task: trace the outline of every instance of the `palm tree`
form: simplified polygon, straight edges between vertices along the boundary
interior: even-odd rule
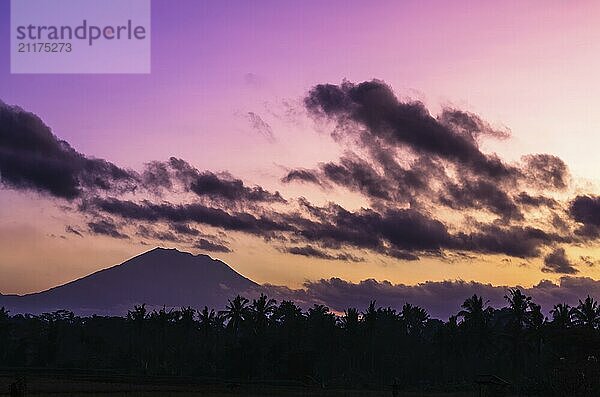
[[[193,352],[193,347],[194,333],[196,330],[196,324],[195,322],[196,310],[188,306],[189,307],[183,307],[177,312],[178,316],[176,322],[179,327],[178,332],[180,344],[178,343],[176,348],[181,360],[188,364],[186,367],[189,367],[193,361],[194,357]]]
[[[530,311],[528,317],[528,325],[534,329],[538,329],[542,327],[545,321],[545,317],[541,311],[541,305],[536,304],[534,303],[530,303]]]
[[[249,307],[249,318],[252,322],[252,330],[256,336],[253,343],[251,356],[254,359],[253,364],[259,368],[264,368],[267,364],[268,359],[267,359],[269,338],[266,335],[270,322],[270,318],[276,306],[276,301],[273,299],[269,299],[266,295],[261,293],[260,297],[257,299],[253,299],[252,303]],[[257,375],[264,377],[264,372],[258,371]]]
[[[573,316],[574,308],[564,302],[559,304],[556,304],[550,312],[552,316],[552,320],[549,324],[552,326],[550,335],[550,343],[554,345],[553,350],[559,357],[565,357],[570,355],[573,344],[571,337],[573,333]]]
[[[355,308],[349,308],[344,311],[344,315],[338,319],[338,326],[344,331],[343,336],[344,359],[350,372],[355,371],[358,365],[360,354],[357,348],[361,340],[361,335],[359,334],[360,318],[359,311]]]
[[[376,347],[375,349],[376,341],[376,328],[379,310],[376,307],[376,301],[372,300],[362,316],[362,322],[365,326],[368,342],[368,348],[370,360],[370,364],[371,372],[375,374],[375,365]]]
[[[232,300],[228,300],[228,304],[225,309],[222,313],[225,320],[227,320],[227,327],[233,331],[234,335],[238,335],[242,324],[247,318],[249,314],[249,310],[248,306],[249,300],[246,298],[239,295]]]
[[[515,330],[522,330],[528,322],[530,304],[532,298],[525,295],[519,289],[515,288],[513,289],[509,289],[509,294],[504,297],[508,303],[508,307],[511,319],[511,324]]]
[[[165,305],[157,311],[155,310],[151,313],[149,318],[159,325],[159,326],[164,327],[168,324],[177,322],[175,321],[179,316],[179,312],[172,309],[167,310]]]
[[[330,312],[330,310],[327,306],[320,304],[314,304],[312,308],[309,308],[307,313],[308,315],[308,319],[314,322],[330,322],[335,319],[334,314]]]
[[[426,323],[429,318],[429,316],[425,309],[407,303],[404,304],[400,314],[401,319],[404,321],[408,334],[413,335],[418,335],[425,326]]]
[[[300,319],[304,316],[301,308],[296,305],[293,301],[282,300],[280,304],[275,308],[273,312],[272,317],[277,323],[283,324],[295,321]]]
[[[376,307],[376,301],[372,300],[374,301],[370,301],[368,308],[365,311],[362,316],[362,321],[366,324],[368,328],[373,328],[378,316],[378,310]]]
[[[524,351],[523,347],[524,339],[523,335],[526,326],[529,322],[531,303],[531,297],[526,296],[518,288],[509,289],[509,294],[505,296],[508,306],[509,319],[508,328],[508,335],[512,345],[512,360],[511,358],[513,378],[516,379],[523,372],[522,369],[524,365]]]
[[[457,332],[456,331],[458,328],[458,316],[454,315],[453,315],[451,316],[450,316],[446,324],[445,324],[448,329],[453,332]]]
[[[461,341],[459,332],[458,317],[454,315],[449,317],[448,321],[436,332],[434,340],[437,352],[436,358],[440,361],[439,370],[439,378],[445,380],[464,370],[455,364],[460,362],[463,345],[460,343]]]
[[[254,321],[255,325],[255,330],[263,329],[267,326],[269,319],[276,307],[276,303],[275,299],[270,299],[265,295],[261,293],[259,299],[254,299],[251,306],[250,305],[249,311]]]
[[[278,307],[275,308],[271,317],[278,335],[278,343],[284,356],[291,357],[297,357],[302,345],[306,342],[300,335],[305,335],[305,317],[301,308],[296,305],[293,301],[286,300],[282,300]],[[291,360],[284,366],[279,368],[289,374],[293,374],[297,372],[297,367],[294,366],[295,361]]]
[[[4,308],[6,307],[1,307],[0,310],[0,321],[5,321],[9,319],[9,311]]]
[[[158,339],[158,343],[153,347],[157,353],[154,358],[156,366],[160,368],[168,368],[168,348],[167,343],[170,339],[168,337],[169,329],[171,325],[176,323],[179,316],[179,312],[172,309],[168,309],[165,306],[157,311],[153,310],[149,317],[151,328]]]
[[[580,299],[578,305],[573,311],[573,321],[575,325],[592,329],[597,328],[600,323],[600,308],[597,301],[596,301],[588,295],[586,299],[582,302]]]
[[[184,308],[182,307],[179,311],[179,322],[183,324],[184,326],[188,327],[192,324],[194,323],[194,318],[196,314],[196,310],[190,307],[186,307]]]
[[[535,343],[536,351],[539,357],[541,354],[542,347],[544,334],[544,324],[546,323],[546,319],[541,310],[541,306],[534,303],[530,303],[530,310],[528,323],[530,328],[530,331]]]
[[[313,357],[314,373],[315,378],[323,385],[323,381],[330,375],[333,368],[331,364],[336,351],[336,347],[340,341],[336,334],[336,320],[335,316],[328,307],[320,304],[314,304],[313,307],[308,309],[307,314],[307,343],[313,347],[315,354]]]
[[[147,343],[148,334],[147,329],[148,312],[145,304],[140,305],[135,305],[133,310],[128,311],[127,317],[127,321],[132,323],[133,331],[130,335],[129,340],[130,349],[133,353],[131,355],[136,365],[144,369],[147,369],[149,362],[148,358],[150,349],[150,344]]]
[[[309,327],[321,334],[329,332],[335,328],[336,320],[335,315],[331,313],[329,307],[319,304],[314,304],[313,307],[308,309],[307,314],[307,322]]]
[[[198,316],[200,327],[206,337],[215,324],[215,321],[217,316],[214,309],[209,310],[206,305],[203,310],[198,313]]]
[[[359,322],[360,318],[358,310],[355,308],[349,308],[344,311],[344,316],[340,317],[339,322],[341,327],[348,332],[354,332],[358,327]]]
[[[147,311],[146,306],[147,305],[143,304],[139,306],[135,304],[134,309],[133,311],[128,311],[127,318],[129,320],[134,322],[135,323],[139,323],[146,319],[148,314]]]
[[[565,303],[561,303],[554,306],[554,308],[550,312],[552,315],[552,324],[562,329],[570,328],[573,324],[573,308],[569,305]]]
[[[0,362],[5,362],[6,348],[7,344],[3,343],[8,339],[9,329],[9,319],[10,321],[9,311],[2,307],[0,309],[0,340],[3,342],[0,342]]]
[[[462,305],[461,304],[462,309],[457,316],[463,318],[465,324],[473,328],[480,328],[487,323],[492,313],[493,309],[487,305],[490,301],[483,301],[483,298],[475,294],[471,297],[466,299]]]
[[[493,313],[493,309],[487,305],[489,301],[484,301],[482,297],[475,294],[467,298],[461,306],[462,310],[456,316],[464,318],[460,327],[465,329],[468,343],[465,345],[469,354],[474,356],[471,361],[480,365],[486,352],[490,335],[488,324]]]

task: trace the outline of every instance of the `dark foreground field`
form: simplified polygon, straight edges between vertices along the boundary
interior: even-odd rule
[[[176,396],[180,397],[193,396],[218,397],[235,396],[255,397],[266,396],[276,396],[353,397],[369,397],[392,396],[391,388],[387,390],[372,391],[362,390],[325,390],[313,387],[286,385],[232,384],[217,384],[174,381],[163,378],[131,379],[107,376],[40,374],[26,375],[27,391],[26,396],[122,396],[135,397],[158,396]],[[417,392],[399,392],[400,397],[468,397],[476,395],[472,393],[439,393]],[[0,375],[0,396],[9,396],[9,386],[17,378],[7,373]]]

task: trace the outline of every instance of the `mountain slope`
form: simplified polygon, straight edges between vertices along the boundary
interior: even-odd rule
[[[0,306],[4,306],[13,313],[38,313],[62,309],[71,310],[78,314],[86,314],[123,315],[136,304],[145,303],[149,306],[160,306],[175,307],[190,306],[198,308],[206,305],[210,307],[221,308],[232,296],[259,287],[256,283],[240,275],[224,263],[213,259],[206,255],[194,255],[171,249],[156,248],[133,258],[123,263],[60,286],[42,292],[20,296],[14,295],[0,295]]]

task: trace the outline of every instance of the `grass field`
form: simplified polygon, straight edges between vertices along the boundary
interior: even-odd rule
[[[163,381],[129,381],[122,379],[114,380],[88,376],[46,375],[26,376],[27,388],[26,396],[121,396],[134,397],[175,396],[182,397],[193,396],[216,397],[238,396],[253,397],[269,396],[296,397],[308,396],[315,397],[367,397],[392,396],[391,390],[373,391],[329,390],[298,386],[249,385],[233,384],[187,384],[180,382],[173,384]],[[475,395],[471,393],[429,393],[408,392],[399,394],[403,397],[469,397]],[[0,375],[0,396],[9,396],[9,384],[14,381],[14,376]]]

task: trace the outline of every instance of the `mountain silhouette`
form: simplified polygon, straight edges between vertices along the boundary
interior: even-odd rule
[[[135,305],[144,303],[151,307],[178,307],[191,306],[197,308],[206,305],[210,307],[221,308],[231,297],[258,288],[259,285],[236,272],[226,264],[207,255],[195,255],[172,249],[155,248],[115,266],[102,270],[68,283],[42,292],[23,295],[0,295],[0,307],[4,306],[13,313],[40,313],[63,309],[71,310],[77,314],[123,315]]]

